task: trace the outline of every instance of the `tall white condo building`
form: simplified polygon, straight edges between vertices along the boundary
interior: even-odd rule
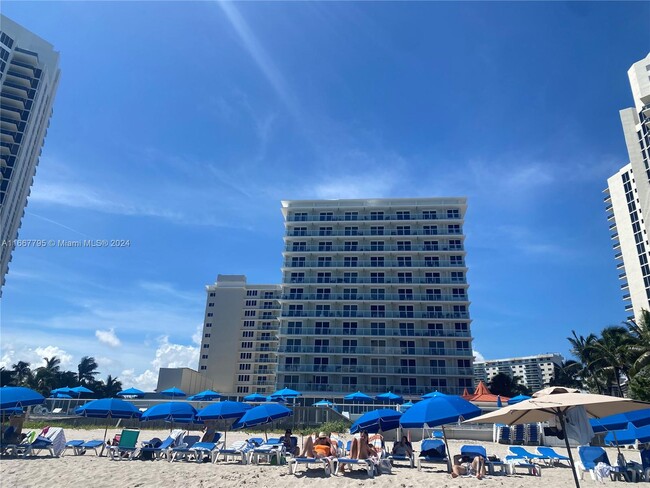
[[[4,284],[13,249],[13,242],[17,237],[51,116],[52,106],[60,75],[58,54],[49,43],[4,16],[0,15],[0,220],[0,292]]]
[[[648,219],[650,219],[650,53],[645,58],[633,64],[628,73],[635,106],[621,110],[620,115],[630,162],[608,179],[605,200],[616,253],[615,257],[619,262],[617,267],[620,271],[619,277],[622,283],[623,298],[626,302],[625,311],[631,313],[629,317],[639,319],[642,308],[650,311],[650,248],[648,238]]]

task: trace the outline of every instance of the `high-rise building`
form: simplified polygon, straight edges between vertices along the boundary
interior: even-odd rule
[[[1,14],[0,22],[0,240],[0,292],[5,279],[24,212],[52,112],[52,106],[59,79],[59,55],[50,44]]]
[[[290,387],[306,393],[327,392],[334,396],[360,390],[370,394],[391,391],[405,395],[417,395],[434,390],[457,394],[473,386],[472,349],[463,228],[466,198],[427,198],[423,199],[322,200],[281,202],[286,230],[285,235],[278,356],[277,388]]]
[[[247,284],[245,275],[218,275],[216,283],[206,287],[207,298],[199,363],[199,373],[211,379],[218,392],[244,394],[256,392],[268,395],[274,391],[276,376],[277,350],[277,338],[280,285],[257,285]]]
[[[628,73],[635,106],[620,111],[620,115],[630,162],[608,179],[605,201],[616,253],[615,258],[620,261],[617,267],[621,272],[619,276],[626,303],[625,310],[631,313],[630,317],[638,320],[642,309],[650,310],[650,247],[648,239],[648,221],[650,217],[650,53],[642,60],[633,64]]]
[[[517,377],[521,379],[521,383],[529,388],[533,391],[537,391],[548,385],[550,381],[554,378],[556,367],[561,367],[564,358],[559,354],[552,353],[532,356],[480,361],[474,362],[474,376],[476,384],[482,381],[487,383],[495,376],[500,373],[505,374],[511,377]]]

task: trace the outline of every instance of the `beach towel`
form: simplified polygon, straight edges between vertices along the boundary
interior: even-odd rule
[[[596,481],[603,482],[609,477],[612,470],[611,466],[603,462],[599,462],[594,468],[594,474],[596,478]]]

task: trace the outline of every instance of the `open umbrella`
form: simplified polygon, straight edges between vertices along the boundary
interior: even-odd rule
[[[45,403],[45,399],[42,395],[35,391],[25,387],[14,387],[7,386],[0,388],[0,410],[17,407],[23,407]]]
[[[244,415],[236,422],[232,426],[233,429],[245,428],[268,423],[280,418],[286,417],[293,414],[292,410],[282,405],[275,403],[269,403],[254,407],[246,411]]]
[[[448,454],[449,448],[444,427],[445,424],[453,423],[463,420],[474,418],[481,414],[481,410],[473,404],[459,396],[439,394],[431,398],[420,401],[407,410],[402,416],[400,420],[400,425],[404,428],[432,428],[438,426],[442,426],[443,437]],[[448,468],[451,469],[451,464],[448,462]]]
[[[66,393],[62,393],[56,392],[58,393],[52,393],[49,398],[60,399],[71,399],[72,397],[72,396]]]
[[[144,392],[136,388],[128,388],[130,389],[122,390],[115,396],[140,398],[144,396]]]
[[[267,400],[266,396],[258,393],[254,393],[244,397],[244,400],[248,402],[264,402]]]
[[[54,389],[51,391],[51,395],[54,394],[65,394],[70,395],[76,393],[73,388],[66,386],[67,387],[62,387]]]
[[[615,445],[619,446],[624,445],[632,445],[637,441],[640,443],[650,442],[650,425],[638,428],[631,423],[629,423],[627,428],[623,430],[618,430],[610,432],[605,436],[605,443],[609,445]]]
[[[386,432],[398,428],[400,424],[400,418],[402,417],[402,413],[393,409],[375,409],[364,414],[355,421],[350,428],[350,433],[354,434],[361,431],[366,430],[370,433]]]
[[[321,407],[331,407],[335,404],[327,400],[323,399],[319,401],[312,404],[312,406]]]
[[[509,425],[532,423],[545,421],[555,418],[559,421],[562,431],[566,431],[566,415],[568,410],[577,406],[582,406],[590,417],[600,418],[610,415],[649,408],[650,404],[629,399],[602,395],[577,393],[577,390],[560,387],[551,387],[534,394],[532,398],[503,408],[472,419],[471,422],[501,423]],[[571,463],[575,486],[579,488],[579,481],[568,438],[565,434],[565,443]]]
[[[120,399],[104,398],[105,399],[93,400],[75,409],[75,414],[81,416],[95,418],[105,418],[109,419],[114,418],[122,419],[133,418],[139,418],[141,414],[137,407],[130,403]],[[105,429],[103,441],[106,442],[107,425]],[[103,452],[104,446],[101,447],[100,457]]]
[[[440,396],[448,396],[443,393],[437,391],[433,391],[433,392],[428,393],[421,396],[422,399],[428,399]]]
[[[415,404],[411,401],[408,401],[408,402],[401,404],[399,408],[400,408],[400,412],[404,413],[405,412],[411,407]]]
[[[361,392],[362,391],[358,391],[347,395],[342,399],[350,401],[363,402],[373,402],[374,400],[373,398],[366,394]]]
[[[497,395],[496,406],[499,408],[503,407],[502,400],[500,395]]]
[[[302,395],[303,394],[295,390],[288,388],[284,388],[273,393],[269,396],[273,399],[282,398],[280,399],[295,398]]]
[[[388,392],[378,395],[375,397],[377,400],[398,403],[402,403],[403,401],[403,397],[392,392],[388,391]]]
[[[518,395],[510,398],[507,402],[508,405],[512,405],[529,399],[532,397],[525,395]]]
[[[87,388],[82,385],[81,385],[71,389],[73,393],[78,397],[76,398],[80,398],[81,394],[90,394],[94,393],[93,391]]]
[[[186,393],[176,387],[172,387],[172,388],[167,389],[160,392],[162,395],[172,397],[185,397]]]
[[[245,403],[230,401],[224,401],[212,404],[198,411],[196,415],[197,419],[204,421],[235,419],[238,419],[242,417],[246,411],[250,410],[253,407]],[[224,434],[224,443],[227,437]]]
[[[590,419],[591,425],[595,433],[602,432],[626,429],[629,423],[636,427],[642,427],[650,424],[650,409],[643,409],[609,416],[596,419]]]
[[[194,422],[197,411],[190,403],[177,401],[158,404],[151,407],[144,412],[139,420],[143,421],[162,420],[169,422],[174,422],[189,423]]]
[[[221,398],[221,394],[217,392],[208,389],[208,390],[203,391],[192,396],[192,397],[188,398],[188,400],[197,401],[211,401],[217,398]]]

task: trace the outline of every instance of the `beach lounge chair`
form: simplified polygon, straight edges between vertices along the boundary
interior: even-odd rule
[[[167,450],[168,458],[170,462],[178,460],[187,460],[189,455],[192,454],[191,448],[198,442],[200,442],[200,436],[193,435],[191,436],[185,436],[182,442],[177,446]]]
[[[339,474],[342,465],[344,464],[350,466],[359,466],[363,468],[367,473],[368,477],[373,478],[375,473],[376,466],[376,462],[371,459],[357,459],[346,457],[341,457],[335,460],[336,466],[335,474]]]
[[[406,461],[409,463],[409,467],[411,468],[415,467],[415,455],[412,449],[412,453],[410,457],[405,452],[393,454],[393,453],[387,455],[387,459],[389,459],[391,463],[398,461]],[[399,443],[395,440],[395,444]]]
[[[125,459],[130,460],[134,459],[138,448],[136,446],[140,431],[132,429],[123,429],[120,435],[119,442],[117,445],[111,445],[108,452],[109,455],[112,460],[120,460]]]
[[[544,455],[535,453],[529,451],[525,448],[520,446],[511,446],[509,449],[510,454],[506,457],[512,459],[520,458],[527,461],[546,461],[550,458]]]
[[[578,453],[580,461],[577,466],[580,472],[581,480],[585,472],[589,472],[592,479],[598,481],[602,481],[608,477],[614,480],[623,478],[626,481],[631,481],[626,469],[621,469],[611,465],[607,453],[602,447],[594,446],[578,446]]]
[[[218,462],[221,456],[225,462],[235,458],[242,464],[247,464],[249,460],[249,454],[256,445],[248,440],[245,441],[238,441],[234,442],[230,445],[219,450],[215,458],[215,462]]]
[[[549,461],[549,466],[555,466],[556,464],[560,464],[560,462],[565,461],[570,465],[570,457],[557,453],[552,447],[539,446],[536,451],[541,455],[546,457]]]
[[[642,479],[647,482],[650,482],[650,449],[646,448],[641,451],[640,453],[642,469]]]
[[[489,458],[485,447],[481,445],[463,445],[460,450],[460,454],[469,458],[469,459],[473,459],[478,456],[482,458],[487,469],[488,474],[493,475],[497,474],[497,468],[499,470],[498,474],[507,474],[508,470],[508,465],[502,461],[491,459]]]
[[[511,436],[510,443],[516,445],[523,445],[525,441],[525,424],[519,424],[512,427],[510,432]]]
[[[534,423],[535,424],[526,424],[525,435],[526,445],[534,445],[536,446],[540,444],[539,432],[539,428],[538,424]]]
[[[97,450],[104,447],[104,441],[96,439],[95,440],[91,440],[83,442],[79,447],[81,452],[78,453],[82,455],[89,450],[93,450],[96,456],[100,456],[102,452]]]
[[[541,465],[537,464],[540,462],[546,463],[550,459],[545,456],[535,453],[530,452],[523,447],[519,446],[511,446],[509,449],[510,454],[505,457],[505,462],[508,463],[508,470],[510,474],[516,474],[518,468],[526,469],[530,475],[541,476]]]
[[[254,464],[259,464],[260,460],[266,459],[270,464],[279,464],[280,459],[280,455],[284,453],[284,445],[281,438],[274,438],[268,440],[263,444],[253,449],[250,455],[250,461]]]
[[[49,451],[50,455],[54,458],[54,451],[52,447],[52,441],[40,435],[35,431],[31,431],[27,435],[24,440],[13,448],[13,453],[18,456],[23,456],[23,457],[36,455],[37,451],[45,449]]]
[[[157,460],[164,456],[167,456],[169,451],[182,443],[185,430],[180,429],[174,429],[165,440],[158,442],[154,442],[160,440],[156,438],[147,441],[143,441],[139,456],[141,459],[145,459]]]
[[[207,457],[211,463],[214,463],[220,448],[224,444],[222,440],[220,442],[221,434],[216,432],[211,442],[202,441],[194,444],[190,449],[190,455],[193,456],[196,462],[204,462],[205,458]]]
[[[419,472],[423,463],[444,464],[449,472],[450,470],[450,465],[445,446],[444,441],[437,439],[424,439],[421,444],[421,451],[419,455],[415,460],[417,469]]]
[[[74,455],[78,455],[80,454],[79,450],[80,446],[85,442],[82,440],[69,440],[71,441],[67,441],[65,445],[64,450],[61,455],[64,455],[65,453],[68,449],[72,450]]]
[[[510,444],[510,437],[511,429],[508,425],[503,425],[499,427],[498,428],[497,442],[501,444]]]
[[[297,468],[299,464],[304,464],[308,470],[310,464],[312,464],[323,468],[326,476],[330,476],[334,470],[333,466],[334,464],[334,459],[330,457],[313,458],[303,457],[292,457],[287,460],[290,475],[291,474],[297,474]]]

